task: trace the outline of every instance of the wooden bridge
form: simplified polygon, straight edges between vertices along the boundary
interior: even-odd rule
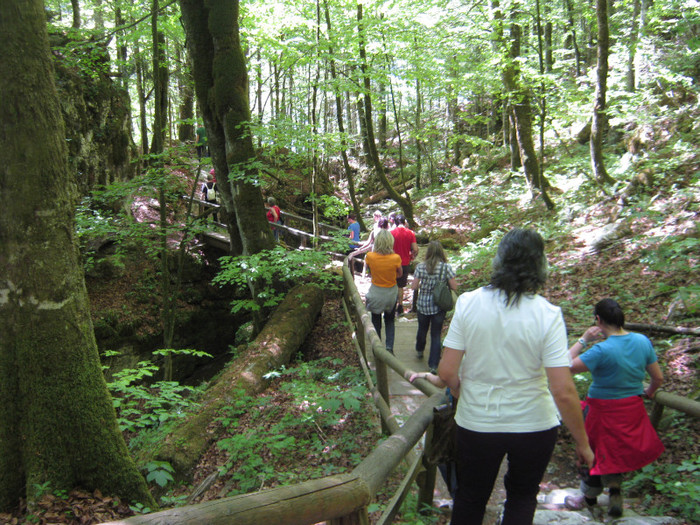
[[[337,243],[338,237],[345,234],[346,230],[339,227],[320,222],[316,223],[317,233],[308,232],[314,228],[314,220],[288,212],[282,211],[280,213],[285,223],[270,225],[280,232],[280,237],[288,246],[299,249],[311,249],[326,244]],[[227,233],[212,231],[208,231],[199,234],[200,239],[209,246],[228,252],[230,248],[230,239]],[[225,209],[220,205],[199,199],[193,197],[192,202],[198,206],[197,218],[203,219],[218,213],[220,218],[225,218]],[[336,259],[343,259],[345,254],[337,252],[329,251]],[[227,227],[226,222],[216,222],[212,223],[225,231]],[[189,200],[189,196],[183,196],[183,199]]]

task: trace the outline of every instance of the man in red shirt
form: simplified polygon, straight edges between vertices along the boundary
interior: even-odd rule
[[[403,272],[402,276],[397,279],[398,292],[397,307],[397,315],[403,314],[403,290],[407,283],[410,262],[417,257],[419,249],[416,241],[416,237],[413,231],[406,227],[406,220],[404,215],[398,214],[395,219],[397,227],[390,232],[393,236],[395,240],[394,245],[394,252],[400,256]]]

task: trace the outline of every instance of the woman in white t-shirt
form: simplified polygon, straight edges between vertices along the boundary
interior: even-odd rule
[[[570,362],[565,327],[561,311],[536,293],[546,280],[546,261],[542,237],[535,230],[515,229],[506,234],[499,245],[489,286],[460,295],[444,344],[445,348],[438,369],[439,376],[459,397],[455,418],[457,425],[457,492],[453,507],[452,524],[480,524],[504,455],[508,457],[508,470],[504,479],[507,495],[502,524],[507,525],[532,523],[539,486],[555,445],[560,414],[573,436],[579,461],[589,466],[593,464],[593,453],[588,443],[577,393],[569,369]]]

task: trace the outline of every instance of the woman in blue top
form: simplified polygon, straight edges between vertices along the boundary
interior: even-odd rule
[[[624,330],[624,314],[619,304],[612,299],[604,299],[595,305],[595,326],[588,329],[584,334],[570,349],[572,374],[590,370],[593,380],[584,403],[585,424],[590,444],[595,453],[596,461],[589,473],[585,473],[581,482],[582,497],[567,497],[565,502],[568,507],[576,509],[595,505],[604,485],[608,486],[610,496],[608,514],[615,517],[622,515],[621,474],[638,469],[652,462],[660,455],[664,448],[650,422],[641,397],[643,393],[650,399],[662,383],[663,377],[652,344],[646,336]],[[579,352],[596,339],[604,339],[579,356]],[[646,390],[642,383],[648,373],[652,380]]]
[[[446,280],[453,291],[457,291],[457,285],[454,271],[446,261],[444,249],[439,241],[431,241],[428,247],[425,261],[417,265],[414,274],[412,289],[418,291],[417,307],[418,313],[418,329],[415,346],[418,359],[423,359],[427,333],[430,327],[431,340],[428,366],[431,372],[435,374],[440,361],[441,351],[441,333],[446,313],[437,306],[433,299],[433,291],[436,285],[442,280]]]

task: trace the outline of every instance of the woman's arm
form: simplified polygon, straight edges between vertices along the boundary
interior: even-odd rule
[[[457,292],[457,290],[458,286],[455,278],[450,278],[448,281],[449,288],[454,291]]]
[[[648,365],[646,369],[649,374],[651,381],[650,385],[644,391],[648,398],[652,398],[657,390],[663,382],[663,374],[659,365],[657,361]]]
[[[418,290],[420,286],[420,279],[414,277],[413,282],[412,280],[411,288],[414,290]]]
[[[445,346],[443,352],[438,368],[438,377],[448,386],[455,397],[459,396],[461,382],[459,376],[459,369],[465,352],[454,349]]]
[[[404,377],[411,383],[416,379],[421,378],[425,379],[438,388],[443,388],[447,385],[436,375],[429,372],[416,372],[409,370],[405,373]]]
[[[565,367],[550,367],[545,368],[549,384],[550,391],[564,423],[571,433],[576,443],[576,451],[579,461],[591,468],[594,462],[594,453],[590,447],[585,429],[579,398],[569,370]]]

